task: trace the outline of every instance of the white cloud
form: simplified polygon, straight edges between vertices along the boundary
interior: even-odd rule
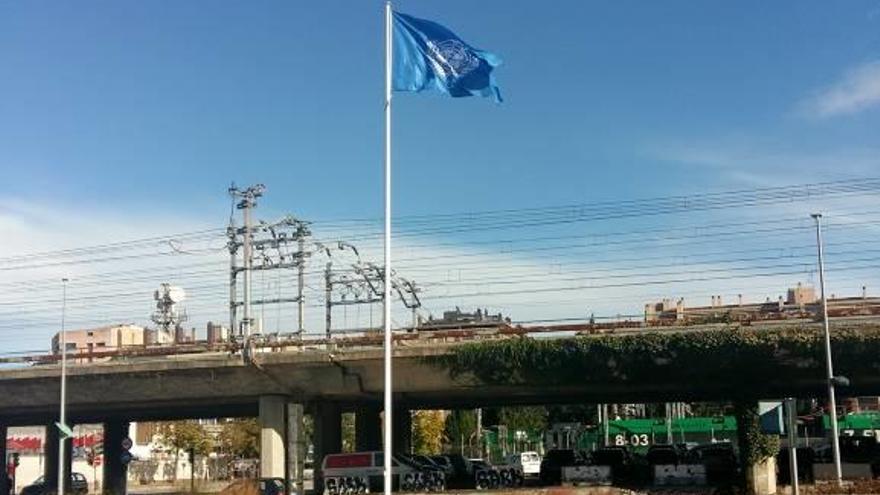
[[[735,138],[700,141],[671,142],[664,145],[651,147],[648,152],[654,158],[698,168],[702,168],[718,174],[719,178],[733,188],[761,188],[836,181],[846,179],[874,176],[880,168],[880,148],[866,147],[831,148],[811,150],[739,136]],[[775,204],[770,209],[775,216],[797,217],[802,216],[806,219],[808,214],[817,211],[833,216],[837,222],[854,221],[848,214],[880,211],[880,200],[875,193],[827,197],[819,195],[795,202]],[[861,224],[854,227],[853,235],[866,233],[874,235],[880,231],[880,224],[864,224],[864,218]],[[745,209],[736,213],[760,219],[769,210],[761,209]],[[715,218],[722,218],[727,212],[718,212]]]
[[[665,143],[647,147],[646,154],[653,158],[689,166],[715,170],[726,180],[750,187],[768,187],[811,182],[819,182],[874,175],[880,168],[880,148],[861,146],[828,146],[824,147],[808,146],[803,143],[787,144],[761,138],[737,136],[725,138],[709,139],[670,140]]]
[[[45,348],[60,322],[61,277],[69,278],[68,290],[67,323],[69,327],[81,327],[114,322],[147,323],[153,305],[151,292],[163,281],[187,284],[225,284],[223,271],[218,272],[216,281],[202,276],[183,279],[177,275],[195,271],[194,264],[215,260],[218,267],[226,266],[220,252],[211,256],[169,255],[170,246],[157,240],[119,249],[94,249],[88,252],[63,252],[72,249],[114,244],[125,241],[204,229],[207,222],[183,215],[159,214],[142,211],[121,211],[110,206],[100,211],[21,199],[6,199],[0,205],[0,231],[4,233],[0,251],[0,348],[29,350]],[[186,249],[222,248],[222,239],[200,238],[182,241],[180,246]]]
[[[748,301],[772,297],[798,281],[810,283],[809,268],[781,274],[734,259],[756,255],[736,243],[739,254],[726,252],[738,238],[698,241],[674,237],[623,236],[632,243],[604,245],[602,231],[625,232],[631,227],[647,228],[643,226],[588,224],[560,230],[533,232],[529,235],[575,234],[579,237],[549,242],[562,250],[516,250],[507,248],[538,247],[547,243],[506,244],[488,236],[486,244],[475,244],[473,239],[431,237],[399,238],[394,247],[397,272],[424,287],[422,315],[439,314],[458,305],[467,312],[481,306],[519,320],[640,314],[644,303],[666,297],[685,297],[689,304],[708,304],[708,294],[722,294],[729,301],[741,292]],[[52,266],[67,257],[27,260],[44,266],[26,270],[1,271],[0,305],[0,346],[7,350],[45,349],[58,324],[60,312],[58,279],[63,275],[71,276],[67,314],[70,327],[85,327],[124,320],[147,325],[153,307],[151,294],[160,282],[171,282],[187,290],[188,325],[201,330],[208,320],[227,322],[228,255],[222,250],[222,239],[183,242],[181,248],[201,254],[151,257],[151,253],[168,252],[168,246],[151,244],[114,253],[90,253],[84,258],[97,258],[110,254],[147,254],[143,257],[87,264]],[[10,243],[0,246],[0,259],[40,251],[50,251],[201,229],[213,222],[157,212],[77,211],[37,202],[0,202],[0,230],[9,234]],[[327,259],[316,253],[307,269],[307,332],[318,335],[324,330],[323,269]],[[354,239],[364,260],[381,260],[381,240],[370,235],[382,226],[323,230],[319,221],[314,231],[317,238],[330,239],[340,235]],[[381,306],[339,306],[333,313],[334,328],[360,328],[381,323]],[[254,274],[254,298],[295,295],[292,273]],[[263,318],[264,332],[292,331],[297,320],[294,306],[255,308],[255,316]],[[833,281],[837,292],[851,294],[853,284],[872,283],[866,277]],[[775,234],[765,241],[785,252],[791,251],[790,237]],[[393,316],[396,325],[408,325],[410,313],[397,303]],[[355,259],[344,252],[333,254],[334,269],[343,269]],[[690,225],[706,225],[706,219],[687,217]],[[671,283],[643,283],[652,280],[664,281],[679,279]],[[712,217],[723,221],[723,215],[713,213]],[[759,242],[755,249],[769,248]]]
[[[873,61],[861,65],[850,70],[836,83],[800,103],[799,108],[806,115],[813,118],[824,118],[852,114],[864,111],[870,108],[880,105],[880,61]]]

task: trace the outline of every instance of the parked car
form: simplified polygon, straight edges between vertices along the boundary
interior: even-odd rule
[[[249,478],[253,479],[257,476],[259,459],[237,459],[232,462],[230,466],[232,477],[238,479],[245,478]]]
[[[428,463],[424,463],[413,456],[409,454],[400,453],[394,455],[393,461],[399,462],[401,467],[408,467],[414,472],[411,474],[403,474],[400,478],[400,485],[402,490],[438,491],[442,491],[446,489],[447,480],[445,471],[429,460]]]
[[[448,481],[449,487],[458,489],[473,488],[474,472],[470,461],[460,454],[451,453],[443,456],[448,460],[453,469],[453,476]]]
[[[407,456],[413,460],[423,465],[431,467],[433,469],[439,469],[444,470],[441,466],[429,456],[420,454],[411,454]]]
[[[442,463],[436,460],[430,456],[418,454],[413,454],[412,457],[415,460],[425,465],[437,470],[442,471],[447,479],[452,477],[453,472],[451,464],[446,463]]]
[[[575,451],[570,449],[554,449],[547,452],[541,462],[539,479],[542,485],[559,485],[562,481],[562,468],[572,466],[582,465],[584,462],[583,458]]]
[[[447,474],[447,478],[451,478],[455,476],[455,469],[450,460],[448,456],[442,455],[433,455],[435,456],[430,456],[431,460],[438,466],[442,468]]]
[[[438,473],[443,476],[444,480],[446,477],[446,470],[439,466],[431,459],[428,456],[416,454],[409,454],[402,453],[394,455],[395,457],[422,471],[434,473]]]
[[[468,460],[472,467],[473,472],[474,471],[492,469],[492,465],[488,461],[478,458],[472,458]]]
[[[259,489],[258,491],[259,495],[284,495],[286,491],[285,488],[285,482],[284,478],[261,478],[259,481]]]
[[[74,472],[70,474],[70,478],[64,492],[75,495],[88,495],[89,489],[87,480],[83,474]],[[48,485],[44,477],[41,476],[31,484],[22,488],[19,495],[46,495],[57,492],[57,487]]]
[[[359,491],[382,491],[384,466],[384,454],[380,451],[330,454],[323,459],[322,471],[325,487],[330,493],[334,493],[352,489]],[[416,462],[406,455],[396,454],[392,457],[393,490],[410,491],[442,491],[446,486],[445,475],[441,469],[428,467]]]
[[[506,464],[520,468],[524,476],[529,477],[537,477],[540,475],[541,467],[541,456],[536,452],[529,451],[510,455],[506,459]]]

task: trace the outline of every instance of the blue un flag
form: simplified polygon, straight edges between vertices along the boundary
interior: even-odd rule
[[[460,97],[476,95],[493,96],[496,102],[501,102],[500,90],[496,86],[492,72],[502,61],[492,53],[474,48],[462,40],[450,30],[439,24],[400,13],[393,12],[393,90],[414,92],[435,89],[454,97]]]

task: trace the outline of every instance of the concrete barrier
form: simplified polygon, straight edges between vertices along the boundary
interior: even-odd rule
[[[562,468],[561,479],[564,484],[610,485],[612,482],[612,473],[611,466],[571,466]]]
[[[324,481],[324,495],[360,494],[369,493],[369,482],[367,476],[340,476],[338,477],[327,477]]]
[[[841,465],[843,478],[852,480],[855,479],[872,479],[873,475],[870,464],[864,463],[842,463]],[[815,463],[814,470],[815,479],[820,480],[833,480],[835,477],[835,469],[834,464],[828,463]]]
[[[654,484],[660,486],[682,486],[705,485],[707,481],[705,465],[699,464],[680,464],[678,465],[655,465],[653,474],[654,478]]]
[[[476,488],[480,490],[503,488],[514,488],[522,485],[524,478],[521,468],[514,465],[499,465],[487,469],[481,468],[476,470],[474,474],[474,480]]]

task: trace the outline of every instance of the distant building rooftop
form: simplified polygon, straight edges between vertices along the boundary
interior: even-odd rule
[[[721,295],[712,295],[708,306],[687,306],[683,297],[676,300],[667,298],[660,301],[646,304],[644,318],[646,323],[676,322],[685,324],[723,322],[751,320],[764,320],[815,317],[820,309],[820,301],[813,286],[799,284],[786,290],[786,298],[780,295],[775,301],[768,297],[763,303],[744,303],[742,294],[738,294],[733,304],[724,304]],[[872,314],[880,314],[880,298],[867,296],[867,289],[863,286],[861,295],[856,297],[838,298],[833,294],[828,297],[829,314],[833,316],[854,316]]]
[[[65,332],[66,347],[68,353],[81,353],[102,352],[115,350],[130,346],[143,346],[148,344],[173,343],[173,336],[163,331],[147,329],[137,325],[125,323],[86,329],[69,330]],[[61,332],[52,337],[52,353],[60,353]]]
[[[504,317],[502,313],[490,314],[487,309],[478,309],[473,312],[463,312],[458,306],[454,310],[444,311],[442,318],[436,319],[432,317],[427,320],[420,323],[419,328],[427,328],[453,325],[464,326],[480,326],[496,324],[507,324],[511,322],[510,318]]]

